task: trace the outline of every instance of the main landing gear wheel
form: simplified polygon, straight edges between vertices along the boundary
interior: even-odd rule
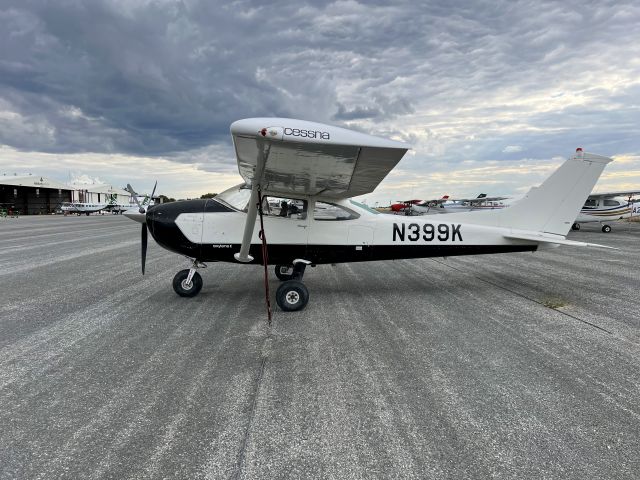
[[[203,281],[201,276],[198,272],[194,272],[191,282],[187,284],[187,279],[189,275],[189,269],[178,271],[173,280],[173,290],[179,295],[183,297],[193,297],[199,293],[203,285]]]
[[[576,223],[574,223],[571,228],[571,229],[575,231],[580,230],[580,224]]]
[[[275,269],[275,273],[278,279],[282,281],[290,280],[294,278],[294,270],[292,266],[288,265],[276,265]]]
[[[276,295],[276,301],[281,310],[286,311],[298,311],[303,309],[307,305],[309,298],[309,294],[305,285],[301,282],[297,280],[289,280],[282,283],[277,290]]]
[[[611,226],[607,225],[603,225],[602,228],[602,232],[606,233],[610,233],[612,229]]]

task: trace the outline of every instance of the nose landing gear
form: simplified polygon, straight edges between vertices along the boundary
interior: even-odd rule
[[[194,259],[191,268],[182,270],[175,275],[172,283],[174,291],[180,296],[185,297],[193,297],[199,293],[203,285],[203,281],[201,275],[196,270],[199,268],[206,268],[205,264]]]

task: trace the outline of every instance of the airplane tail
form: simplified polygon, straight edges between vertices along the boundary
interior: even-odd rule
[[[455,214],[459,216],[465,215],[464,220],[471,223],[509,228],[513,230],[524,230],[566,236],[585,202],[605,167],[613,159],[603,156],[584,152],[579,148],[574,155],[567,160],[549,177],[538,187],[533,187],[524,197],[507,208],[490,212],[474,212]]]

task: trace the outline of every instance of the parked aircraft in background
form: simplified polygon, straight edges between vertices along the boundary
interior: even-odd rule
[[[157,181],[156,181],[151,195],[143,197],[142,201],[139,200],[141,196],[136,193],[130,184],[127,184],[126,190],[131,194],[132,198],[135,203],[135,206],[132,206],[124,211],[124,214],[131,219],[135,219],[139,221],[145,217],[147,209],[154,205],[153,199],[157,185]]]
[[[391,209],[395,214],[416,215],[451,213],[473,211],[482,211],[500,209],[508,206],[511,202],[504,202],[511,197],[504,197],[500,196],[488,198],[486,194],[482,193],[475,198],[469,198],[453,199],[446,195],[439,199],[429,200],[414,200],[398,203],[391,205]]]
[[[417,215],[427,213],[431,209],[442,204],[448,200],[450,196],[446,195],[439,199],[427,200],[408,200],[399,202],[391,205],[391,210],[394,214]]]
[[[572,226],[572,230],[580,230],[580,223],[587,223],[598,222],[602,224],[602,231],[608,233],[612,230],[611,226],[606,222],[609,222],[634,216],[640,216],[640,199],[633,199],[634,196],[640,194],[640,190],[633,190],[629,191],[623,191],[600,193],[591,193]]]
[[[62,212],[66,214],[72,213],[83,214],[83,213],[87,215],[107,209],[110,205],[107,203],[94,203],[72,202],[63,202],[59,205]]]
[[[148,230],[160,246],[191,259],[189,268],[179,271],[173,279],[173,288],[179,296],[192,297],[199,293],[204,282],[197,271],[207,262],[223,262],[264,265],[266,297],[269,306],[267,265],[274,264],[277,277],[283,281],[276,293],[276,300],[282,311],[300,310],[308,304],[309,292],[302,280],[307,266],[346,262],[530,251],[547,246],[567,245],[580,246],[593,245],[565,239],[577,214],[610,158],[579,151],[559,167],[540,187],[530,190],[526,197],[508,208],[485,213],[473,212],[425,217],[402,217],[382,214],[350,199],[373,191],[410,148],[406,144],[336,127],[287,118],[255,118],[233,122],[231,130],[240,174],[246,182],[209,199],[175,202],[152,206],[145,213],[131,216],[141,222],[141,260],[144,274]],[[265,214],[263,203],[265,197],[268,204],[276,204],[280,198],[297,200],[302,210],[287,216]]]
[[[508,206],[510,202],[504,202],[511,197],[498,196],[490,197],[483,193],[481,193],[475,198],[451,199],[441,205],[441,213],[451,213],[471,211],[486,211],[504,208]]]
[[[104,211],[110,212],[114,214],[120,214],[128,210],[137,209],[141,206],[146,209],[152,202],[152,196],[143,196],[132,193],[131,202],[126,204],[117,203],[115,194],[105,203],[68,202],[63,202],[59,205],[62,212],[66,214],[73,213],[90,215],[88,214]]]
[[[148,195],[142,195],[132,194],[131,198],[131,202],[124,204],[116,203],[115,201],[111,202],[110,200],[108,210],[115,214],[121,214],[127,211],[127,210],[138,209],[138,205],[145,207],[145,209],[150,205],[154,204],[152,197]]]

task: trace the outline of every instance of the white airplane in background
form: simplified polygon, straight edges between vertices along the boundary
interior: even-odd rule
[[[511,198],[509,197],[500,196],[488,197],[486,194],[482,193],[475,198],[451,199],[441,205],[441,213],[449,213],[473,211],[488,211],[507,207],[512,202],[503,202]]]
[[[60,208],[65,214],[72,213],[91,215],[89,214],[101,211],[109,207],[109,203],[95,203],[73,202],[63,202],[60,204]]]
[[[109,204],[109,209],[112,213],[117,214],[121,214],[127,211],[127,210],[138,209],[138,205],[144,206],[145,208],[153,204],[152,198],[147,195],[132,195],[132,202],[124,204],[114,202]]]
[[[610,158],[580,151],[561,165],[540,187],[532,189],[524,198],[507,209],[417,217],[384,215],[350,198],[371,193],[407,152],[409,145],[328,125],[286,118],[254,118],[233,122],[231,130],[239,171],[245,182],[210,199],[183,201],[152,206],[137,220],[144,222],[141,231],[142,270],[144,274],[148,230],[160,246],[191,259],[189,268],[179,271],[173,279],[173,287],[178,296],[193,297],[202,289],[203,281],[197,270],[205,266],[204,262],[222,262],[263,265],[269,306],[267,265],[273,264],[278,278],[283,281],[275,293],[278,306],[285,311],[301,310],[308,304],[309,292],[302,280],[307,266],[336,263],[531,251],[557,245],[588,246],[592,244],[567,240],[566,236],[580,209]],[[279,198],[297,200],[302,209],[287,216],[266,215],[262,206],[266,196],[267,203]]]
[[[488,198],[486,194],[482,193],[475,198],[452,199],[447,194],[439,199],[405,201],[391,205],[391,209],[395,214],[416,215],[451,213],[474,211],[486,211],[504,208],[510,205],[514,200],[509,197],[496,196]],[[508,199],[512,200],[509,202],[503,202]]]
[[[638,190],[622,191],[590,194],[588,198],[572,226],[572,230],[580,230],[580,223],[589,223],[598,222],[602,224],[602,230],[605,234],[611,232],[612,228],[606,222],[613,221],[634,216],[640,216],[640,199],[633,200],[634,196],[640,194]]]

